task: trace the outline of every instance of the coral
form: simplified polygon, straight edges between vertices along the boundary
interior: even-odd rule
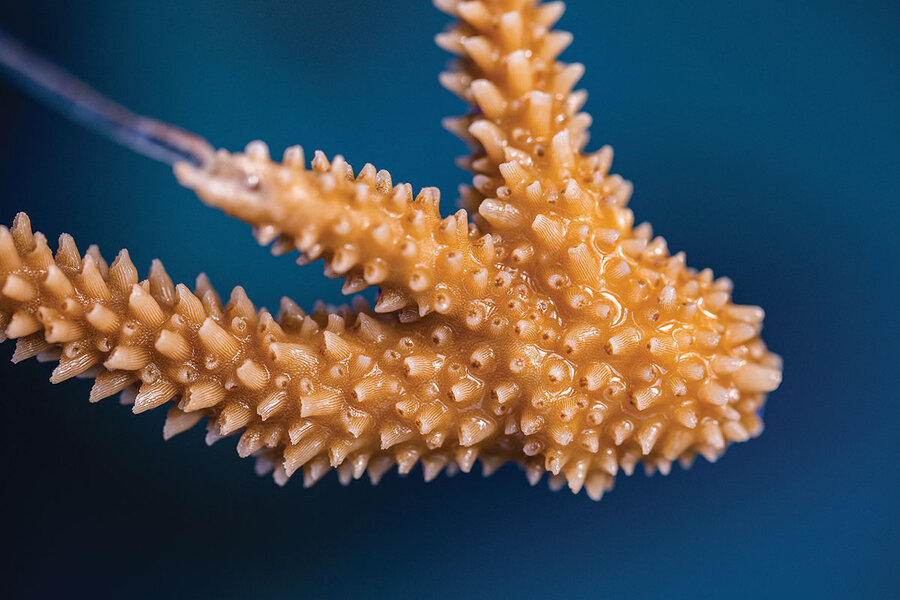
[[[253,225],[259,241],[279,253],[299,249],[302,263],[324,258],[326,275],[344,278],[348,295],[375,284],[381,291],[373,310],[358,300],[353,309],[307,313],[286,299],[277,318],[255,307],[239,287],[225,306],[203,276],[194,291],[173,284],[157,261],[142,282],[124,250],[109,267],[94,246],[82,257],[70,236],[62,236],[56,256],[22,213],[10,229],[0,228],[0,308],[5,336],[19,339],[13,361],[35,356],[60,360],[50,379],[55,383],[77,375],[96,375],[91,402],[121,392],[137,413],[171,403],[163,434],[167,439],[208,418],[208,442],[240,432],[237,449],[282,484],[300,468],[308,485],[335,468],[342,483],[368,472],[374,482],[395,463],[403,474],[420,462],[427,481],[446,468],[469,471],[478,457],[487,473],[510,461],[523,465],[532,484],[549,470],[551,488],[565,485],[599,500],[620,470],[630,474],[638,462],[667,474],[675,459],[688,466],[697,454],[715,461],[731,442],[748,440],[762,432],[761,407],[781,381],[781,364],[760,339],[763,310],[731,303],[731,281],[687,268],[683,254],[672,254],[646,223],[635,227],[628,201],[632,185],[609,171],[613,152],[607,147],[585,155],[590,116],[580,111],[587,95],[572,91],[584,68],[556,61],[572,36],[551,29],[564,10],[562,3],[527,0],[437,1],[438,7],[459,18],[458,25],[437,37],[438,44],[461,57],[441,83],[471,103],[472,111],[446,125],[472,144],[475,152],[463,162],[475,175],[461,196],[466,209],[441,219],[438,190],[428,187],[417,194],[367,163],[357,174],[342,158],[316,153],[309,168],[300,147],[288,148],[281,163],[272,162],[265,144],[253,142],[244,153],[210,152],[199,164],[177,163],[176,176],[205,202]]]

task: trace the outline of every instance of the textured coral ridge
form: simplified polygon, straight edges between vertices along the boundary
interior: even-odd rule
[[[373,311],[362,302],[334,313],[319,307],[311,316],[286,299],[277,319],[255,308],[238,287],[225,307],[202,276],[195,292],[171,282],[158,262],[142,282],[124,250],[109,268],[94,247],[82,257],[65,234],[55,257],[21,214],[11,230],[0,229],[0,307],[6,336],[19,339],[14,358],[60,358],[51,380],[96,373],[92,402],[121,391],[136,413],[171,402],[164,435],[168,438],[208,418],[208,442],[239,432],[238,453],[257,457],[257,469],[283,483],[301,466],[308,485],[335,467],[343,483],[368,471],[374,481],[395,463],[403,474],[420,462],[427,481],[444,469],[469,471],[479,457],[487,474],[509,460],[523,465],[532,484],[549,470],[551,487],[585,488],[595,500],[610,488],[619,469],[630,475],[636,464],[666,473],[677,458],[687,467],[697,454],[715,461],[729,444],[761,433],[760,408],[781,380],[781,363],[759,339],[763,310],[731,303],[731,281],[686,268],[683,253],[672,256],[646,223],[634,228],[627,181],[609,173],[611,149],[583,154],[590,117],[579,111],[586,94],[571,91],[584,69],[555,61],[571,35],[549,30],[562,13],[562,4],[517,0],[471,1],[439,0],[438,7],[459,18],[459,24],[436,39],[461,58],[441,82],[473,105],[470,114],[447,123],[474,147],[465,164],[475,174],[472,187],[463,188],[463,204],[476,215],[472,224],[464,210],[442,220],[436,190],[427,188],[414,197],[409,184],[394,185],[389,174],[367,165],[356,174],[342,158],[317,154],[308,169],[301,148],[289,148],[280,164],[272,161],[264,144],[253,142],[243,154],[217,153],[199,167],[177,165],[177,177],[208,203],[254,225],[258,239],[280,253],[299,249],[301,263],[324,258],[328,276],[345,277],[347,294],[376,284],[382,290]]]

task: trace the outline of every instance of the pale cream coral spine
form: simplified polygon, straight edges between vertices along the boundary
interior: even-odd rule
[[[310,484],[334,466],[345,483],[368,469],[374,481],[394,463],[404,473],[420,462],[427,480],[447,466],[468,471],[479,456],[487,473],[509,460],[524,465],[532,484],[549,470],[551,487],[567,485],[599,499],[621,469],[629,474],[639,461],[650,471],[668,471],[674,459],[688,465],[698,453],[714,461],[730,442],[743,441],[762,432],[759,410],[781,379],[781,362],[760,340],[762,309],[731,304],[731,281],[689,269],[646,224],[633,227],[629,183],[609,172],[611,149],[584,154],[590,117],[580,111],[587,95],[573,90],[584,68],[556,61],[572,36],[550,29],[562,13],[562,3],[507,0],[457,2],[444,0],[435,4],[460,19],[437,43],[461,56],[457,67],[440,80],[473,105],[473,112],[447,125],[473,144],[474,154],[463,163],[474,172],[473,186],[463,191],[463,204],[476,215],[472,224],[465,210],[441,219],[437,189],[417,193],[368,164],[357,173],[341,158],[316,154],[308,168],[301,148],[289,148],[280,164],[272,161],[264,144],[255,141],[241,154],[218,153],[199,166],[177,165],[176,176],[208,203],[254,225],[257,238],[278,253],[299,249],[302,263],[324,257],[328,276],[346,277],[345,292],[354,293],[374,284],[382,288],[376,307],[308,315],[287,300],[278,319],[255,309],[239,287],[225,307],[202,277],[195,292],[171,283],[158,262],[144,282],[124,252],[108,269],[95,248],[80,256],[70,237],[63,236],[56,258],[21,214],[11,230],[0,229],[0,304],[6,336],[20,338],[14,359],[59,354],[52,381],[97,371],[92,401],[124,390],[137,412],[172,402],[164,433],[169,437],[209,417],[209,441],[241,432],[237,449],[282,483],[299,467]]]

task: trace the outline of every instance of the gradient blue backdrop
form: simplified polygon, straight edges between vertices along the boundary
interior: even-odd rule
[[[8,365],[13,345],[3,345],[2,533],[6,552],[0,586],[6,597],[244,598],[705,598],[737,597],[898,598],[898,480],[897,208],[900,191],[900,4],[892,0],[707,2],[572,0],[560,26],[576,34],[564,58],[585,63],[594,142],[616,148],[615,170],[636,183],[632,209],[695,265],[735,279],[735,300],[766,307],[765,340],[786,359],[784,385],[770,398],[763,437],[732,448],[720,462],[653,478],[623,478],[602,502],[528,486],[519,470],[508,467],[486,480],[475,474],[423,484],[419,471],[404,479],[391,472],[377,488],[358,481],[344,490],[332,476],[308,491],[295,481],[284,489],[256,476],[228,442],[207,449],[198,430],[163,444],[161,411],[135,417],[113,400],[90,406],[86,381],[49,386],[49,365]],[[448,58],[431,39],[449,21],[425,0],[261,2],[227,0],[32,2],[2,2],[0,24],[128,106],[199,132],[230,150],[260,137],[277,153],[293,142],[389,169],[398,180],[441,187],[447,212],[465,175],[451,165],[465,147],[439,127],[439,119],[464,107],[436,82]],[[243,283],[254,300],[273,309],[285,293],[309,308],[317,297],[340,303],[339,285],[322,277],[320,263],[303,269],[258,247],[245,226],[203,206],[161,166],[70,124],[0,83],[0,221],[8,224],[21,208],[52,238],[67,230],[82,244],[98,243],[109,257],[126,245],[142,271],[159,256],[175,279],[189,282],[203,269],[222,291]]]

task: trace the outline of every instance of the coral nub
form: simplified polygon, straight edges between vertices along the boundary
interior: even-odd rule
[[[225,305],[203,276],[194,290],[173,283],[157,260],[143,282],[125,250],[108,266],[95,247],[82,256],[71,237],[62,236],[55,257],[22,214],[9,229],[0,226],[0,324],[4,337],[19,338],[13,360],[35,357],[60,359],[51,381],[96,374],[91,402],[121,393],[137,413],[170,403],[163,435],[168,439],[207,419],[207,443],[235,434],[239,455],[256,457],[257,471],[284,485],[298,471],[309,486],[335,468],[343,484],[368,472],[375,483],[394,464],[404,474],[420,463],[426,481],[446,469],[468,471],[479,458],[486,474],[509,461],[522,465],[531,484],[548,472],[550,486],[601,498],[620,470],[629,475],[640,461],[648,472],[668,473],[674,460],[689,465],[697,454],[715,461],[730,443],[744,441],[763,431],[758,412],[781,381],[781,362],[760,340],[762,309],[732,304],[731,281],[689,269],[646,224],[635,227],[629,201],[632,184],[608,172],[613,154],[607,146],[589,155],[583,151],[591,118],[581,111],[587,95],[574,90],[585,68],[557,61],[572,35],[550,29],[562,14],[562,3],[438,0],[438,7],[460,19],[437,42],[461,58],[440,82],[471,104],[468,114],[445,123],[474,149],[461,163],[473,173],[472,185],[462,188],[463,210],[442,219],[437,189],[427,187],[418,194],[368,163],[356,174],[344,158],[317,152],[308,166],[302,147],[288,148],[278,164],[261,141],[249,144],[243,153],[218,152],[200,164],[176,164],[176,177],[208,204],[252,225],[257,239],[280,255],[297,249],[301,265],[322,258],[327,276],[344,278],[348,295],[378,285],[377,304],[307,313],[286,299],[278,318],[255,307],[240,287]]]

